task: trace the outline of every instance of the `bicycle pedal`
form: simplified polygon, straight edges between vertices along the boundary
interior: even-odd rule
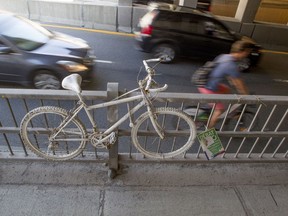
[[[249,130],[245,127],[241,127],[240,126],[239,131],[243,132],[247,132]]]
[[[198,116],[197,115],[197,120],[202,121],[207,121],[209,118],[210,117],[206,114],[202,114]]]

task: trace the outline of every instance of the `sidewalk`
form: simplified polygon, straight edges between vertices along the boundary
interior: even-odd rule
[[[68,162],[58,163],[42,161],[30,161],[0,160],[0,216],[16,215],[29,216],[63,215],[88,216],[92,215],[109,216],[170,216],[213,215],[220,216],[241,215],[256,216],[261,215],[286,216],[288,212],[288,163],[236,163],[232,164],[220,163],[128,163],[122,164],[121,173],[114,179],[109,179],[107,173],[107,167],[103,164],[92,162]]]

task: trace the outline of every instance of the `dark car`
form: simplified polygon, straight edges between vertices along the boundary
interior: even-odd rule
[[[209,60],[212,59],[219,54],[228,53],[232,44],[233,43],[238,40],[246,40],[253,43],[253,50],[250,56],[242,62],[241,69],[247,69],[252,65],[256,65],[260,57],[260,47],[250,38],[241,36],[232,32],[220,21],[211,14],[206,12],[191,8],[178,6],[172,10],[170,9],[162,9],[158,8],[150,11],[141,19],[135,32],[137,48],[143,51],[153,53],[156,57],[163,56],[167,57],[165,61],[167,63],[174,61],[179,56],[202,57]]]
[[[72,73],[77,73],[81,75],[84,80],[89,79],[93,70],[94,58],[91,48],[84,40],[55,32],[49,31],[38,24],[27,19],[8,12],[0,11],[0,82],[5,82],[18,83],[24,85],[32,85],[36,88],[43,89],[57,89],[61,88],[61,82],[64,77]]]

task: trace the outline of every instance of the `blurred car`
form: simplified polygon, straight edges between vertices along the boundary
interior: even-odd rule
[[[5,82],[18,83],[24,85],[32,85],[36,88],[43,89],[60,89],[62,79],[66,76],[72,73],[77,73],[81,75],[84,80],[89,80],[93,71],[94,59],[93,52],[89,46],[84,40],[63,34],[49,31],[40,25],[27,19],[5,11],[0,11],[0,82]]]
[[[232,44],[238,40],[245,40],[250,41],[253,45],[253,50],[250,56],[242,61],[240,66],[243,71],[248,69],[249,67],[258,63],[261,55],[261,47],[254,42],[251,38],[245,37],[232,32],[230,29],[210,13],[199,10],[186,7],[177,6],[176,8],[171,9],[155,8],[142,17],[136,29],[134,30],[136,42],[136,47],[142,51],[152,53],[157,57],[166,57],[164,62],[167,63],[173,62],[178,56],[201,57],[210,60],[220,54],[229,52]]]

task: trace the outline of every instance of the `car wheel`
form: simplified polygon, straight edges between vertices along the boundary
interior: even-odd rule
[[[176,57],[176,49],[173,45],[167,44],[159,44],[153,49],[153,53],[156,58],[163,58],[162,63],[170,63],[174,61]]]
[[[249,58],[245,58],[241,60],[238,65],[239,66],[239,70],[243,72],[248,72],[248,70],[249,70],[251,66],[251,62]]]
[[[58,77],[49,71],[45,70],[41,70],[43,71],[38,71],[36,75],[34,76],[33,81],[34,87],[38,89],[60,89],[61,87],[61,82]]]

